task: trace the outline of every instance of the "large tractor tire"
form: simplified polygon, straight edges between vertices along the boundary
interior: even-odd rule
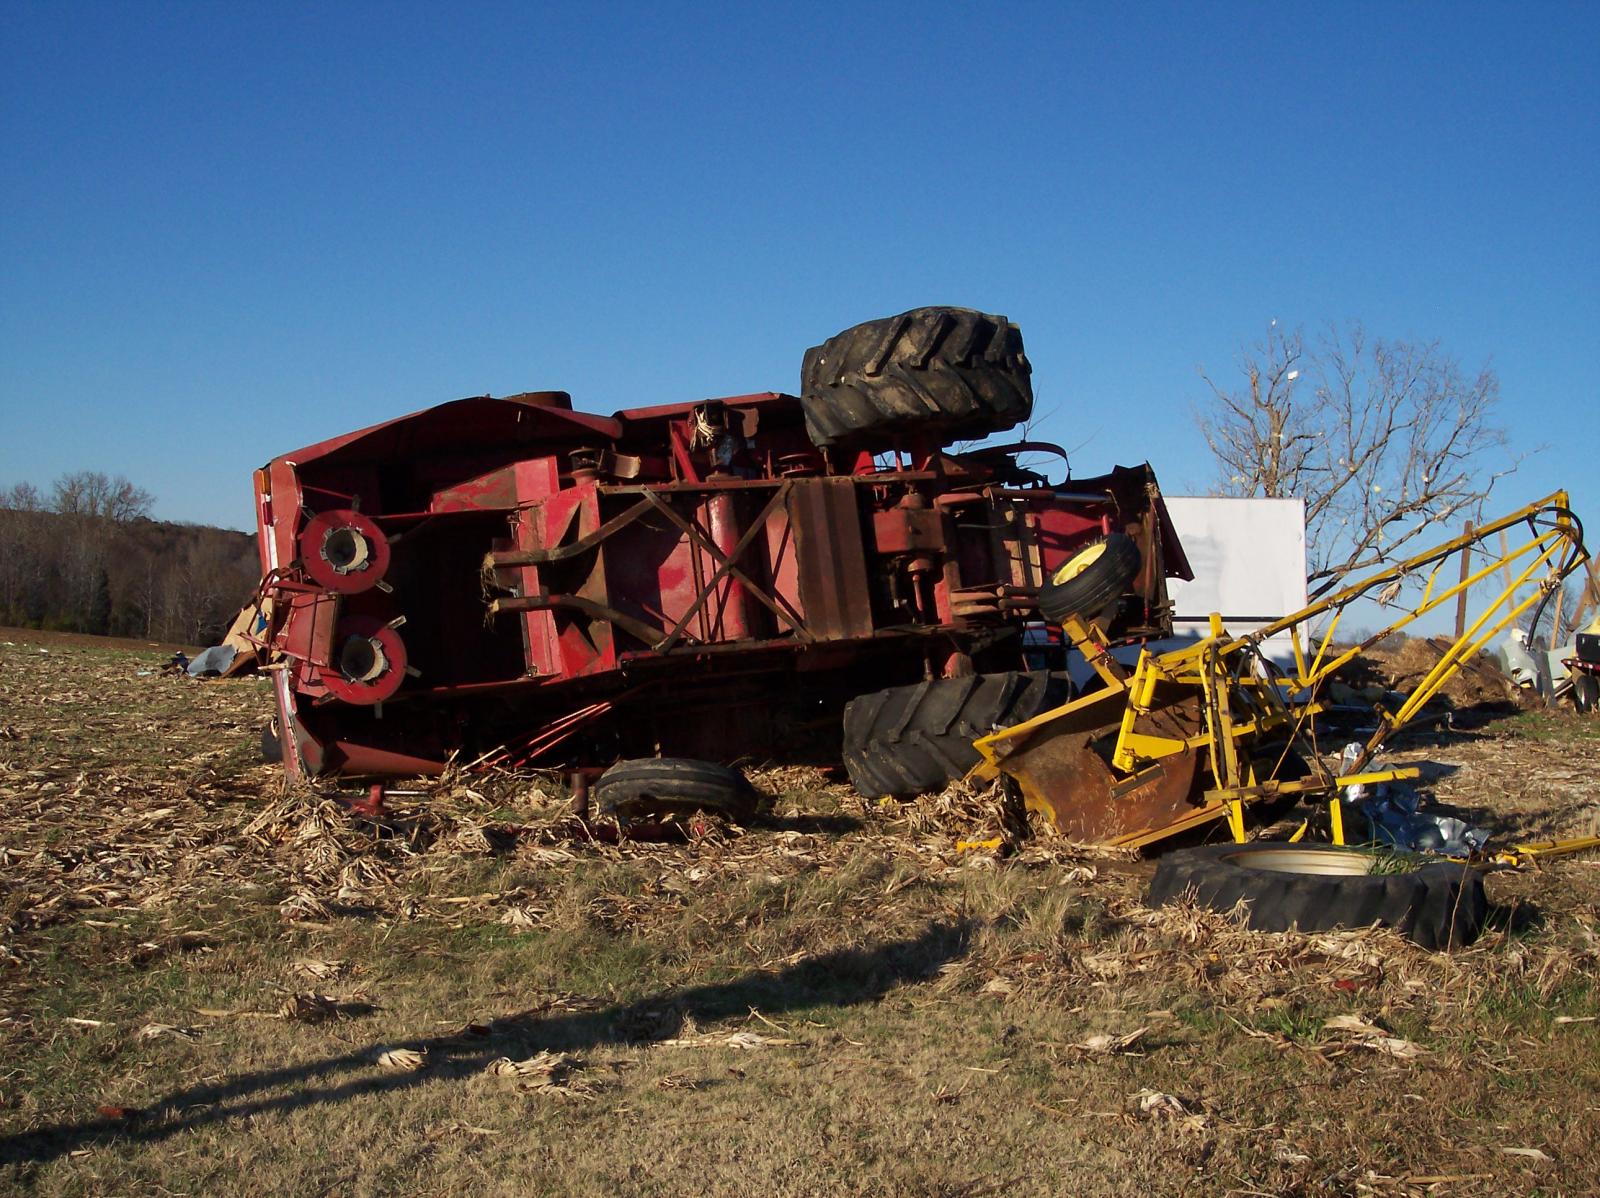
[[[1020,330],[1005,318],[961,308],[927,307],[851,327],[806,352],[801,369],[801,394],[808,434],[819,448],[848,443],[869,446],[902,433],[937,433],[946,441],[975,438],[1014,427],[1028,418],[1032,410],[1031,367],[1024,353]]]
[[[1160,860],[1145,902],[1160,907],[1187,897],[1210,909],[1226,912],[1245,902],[1248,926],[1259,930],[1312,932],[1380,924],[1396,928],[1424,949],[1435,951],[1470,944],[1481,932],[1489,911],[1480,873],[1460,863],[1441,861],[1416,865],[1355,849],[1261,841],[1244,844],[1213,845],[1170,853]]]
[[[1064,674],[1009,672],[931,681],[888,689],[858,697],[847,704],[844,715],[844,763],[852,783],[866,797],[908,797],[939,789],[966,774],[981,758],[971,742],[997,729],[1013,726],[1066,702],[1071,692]]]
[[[738,821],[747,819],[756,811],[760,797],[739,770],[705,761],[682,758],[625,759],[607,769],[594,786],[594,798],[601,814],[624,819],[651,818],[705,811]]]
[[[1112,533],[1078,551],[1046,580],[1039,594],[1039,610],[1048,622],[1059,624],[1073,615],[1090,621],[1105,613],[1126,593],[1140,571],[1141,557],[1137,544],[1124,533]]]

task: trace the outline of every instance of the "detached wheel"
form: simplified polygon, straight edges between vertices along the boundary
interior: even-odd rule
[[[1058,624],[1075,615],[1087,620],[1095,619],[1114,605],[1129,589],[1140,569],[1141,555],[1136,543],[1124,533],[1113,533],[1082,548],[1051,574],[1039,592],[1039,609],[1047,621]]]
[[[748,819],[757,809],[759,795],[738,770],[693,758],[627,759],[608,768],[595,785],[594,796],[600,813],[626,819],[657,817],[707,810],[736,821]]]
[[[1435,862],[1409,866],[1356,849],[1268,842],[1208,846],[1174,852],[1160,860],[1145,902],[1159,907],[1187,897],[1212,910],[1228,912],[1241,902],[1247,903],[1247,927],[1280,932],[1296,926],[1302,932],[1364,927],[1377,923],[1397,929],[1431,952],[1471,944],[1482,931],[1489,910],[1480,873],[1457,862]]]
[[[844,708],[844,764],[854,787],[864,796],[904,798],[939,789],[966,774],[981,758],[972,741],[997,729],[1012,726],[1067,702],[1071,691],[1064,674],[1013,672],[928,681],[910,686],[892,688],[855,698]]]
[[[1576,673],[1573,678],[1572,687],[1574,706],[1579,713],[1586,713],[1593,711],[1600,700],[1600,679],[1588,673]]]
[[[1024,353],[1020,330],[1003,317],[962,308],[927,307],[857,325],[806,351],[801,369],[801,395],[809,437],[819,448],[907,433],[939,433],[947,442],[1009,429],[1026,420],[1032,412],[1031,367]]]

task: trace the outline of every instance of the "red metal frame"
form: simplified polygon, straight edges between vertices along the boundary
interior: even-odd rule
[[[890,684],[974,669],[1018,668],[1041,581],[1080,545],[1114,528],[1138,539],[1146,562],[1112,627],[1125,640],[1168,631],[1165,578],[1191,576],[1148,466],[1055,485],[1018,463],[1018,454],[1061,453],[1040,442],[954,453],[924,441],[825,453],[807,439],[800,401],[777,392],[621,411],[608,418],[574,411],[564,392],[452,401],[278,457],[255,474],[264,593],[273,597],[269,642],[289,773],[391,774],[438,770],[456,753],[486,761],[593,763],[625,752],[686,751],[724,759],[826,739],[846,698]]]

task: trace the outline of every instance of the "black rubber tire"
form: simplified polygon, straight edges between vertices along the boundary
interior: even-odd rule
[[[1141,555],[1137,544],[1124,533],[1112,533],[1078,551],[1085,554],[1096,545],[1104,545],[1101,555],[1073,577],[1057,583],[1055,573],[1041,587],[1039,598],[1040,612],[1048,622],[1059,624],[1074,615],[1091,620],[1101,615],[1127,593],[1141,567]]]
[[[820,447],[877,441],[907,432],[939,432],[948,441],[974,438],[1009,429],[1028,419],[1032,411],[1031,367],[1025,355],[1020,330],[1005,318],[962,308],[926,307],[854,326],[805,351],[801,372],[801,395],[809,438]]]
[[[1600,699],[1600,682],[1594,675],[1580,672],[1574,675],[1572,683],[1572,695],[1575,708],[1579,713],[1587,713],[1594,710]]]
[[[1172,852],[1160,860],[1145,900],[1149,906],[1162,906],[1187,897],[1210,909],[1228,913],[1243,900],[1248,906],[1247,926],[1263,931],[1284,931],[1293,926],[1304,932],[1366,927],[1375,923],[1396,928],[1424,949],[1435,951],[1472,944],[1482,930],[1490,910],[1479,871],[1456,862],[1433,862],[1405,872],[1325,874],[1301,871],[1295,863],[1343,868],[1371,859],[1371,855],[1351,848],[1259,841],[1250,843],[1213,845]]]
[[[277,726],[277,722],[275,718],[264,725],[261,733],[260,744],[261,753],[264,761],[268,764],[280,764],[283,759],[283,749]]]
[[[939,789],[966,774],[981,758],[971,742],[997,728],[1011,727],[1068,701],[1071,686],[1064,675],[1041,672],[1009,672],[931,681],[888,689],[857,697],[845,707],[843,762],[856,791],[869,798],[888,796],[904,798]]]
[[[701,760],[681,758],[626,759],[609,767],[595,784],[592,797],[600,814],[628,819],[708,811],[737,821],[749,818],[756,811],[760,797],[741,772],[733,768]]]

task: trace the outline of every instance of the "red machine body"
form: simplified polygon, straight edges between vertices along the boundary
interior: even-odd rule
[[[284,764],[290,775],[435,773],[449,762],[596,764],[657,751],[726,760],[749,756],[836,760],[842,704],[865,690],[977,670],[1018,669],[1038,650],[1036,594],[1043,579],[1080,546],[1115,529],[1135,537],[1144,558],[1140,575],[1112,621],[1112,635],[1127,640],[1169,632],[1166,578],[1191,576],[1148,466],[1054,484],[1021,461],[1064,454],[1054,446],[1026,442],[959,453],[913,439],[881,453],[817,448],[808,437],[797,397],[768,393],[622,411],[608,417],[574,411],[565,392],[543,392],[450,402],[277,457],[255,475],[264,597],[272,600],[265,643],[275,683]]]

